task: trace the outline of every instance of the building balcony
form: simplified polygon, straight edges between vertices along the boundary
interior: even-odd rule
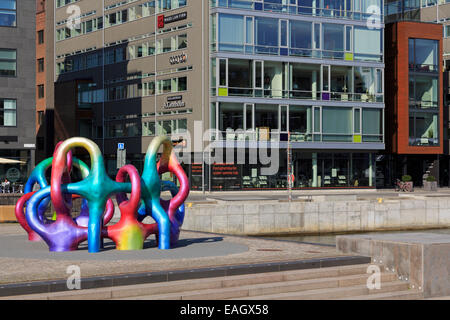
[[[358,12],[346,10],[344,9],[345,5],[343,0],[339,5],[336,2],[328,4],[323,8],[315,6],[305,6],[289,4],[269,3],[265,3],[261,1],[245,0],[210,0],[211,8],[226,8],[244,10],[264,11],[265,12],[286,14],[293,15],[300,15],[340,19],[361,20],[376,19],[382,23],[383,23],[384,17],[380,9],[379,13]],[[333,5],[338,6],[333,9]]]
[[[277,99],[313,100],[320,101],[358,102],[384,103],[384,94],[360,93],[314,91],[302,90],[278,90],[270,88],[270,87],[262,89],[253,88],[223,87],[218,88],[211,88],[211,95],[214,96],[225,97],[241,97],[254,98]]]
[[[230,128],[224,131],[217,130],[211,131],[210,141],[215,141],[232,142],[236,141],[241,142],[268,142],[277,143],[281,142],[298,143],[313,143],[311,142],[320,143],[375,143],[377,144],[384,143],[384,136],[379,134],[354,134],[348,133],[344,134],[340,133],[321,133],[301,132],[281,132],[278,130],[267,127],[258,127],[253,130],[246,130],[240,129],[234,130]]]
[[[326,50],[306,48],[290,48],[275,46],[253,45],[245,45],[241,44],[220,42],[211,44],[211,53],[221,52],[236,53],[251,55],[289,56],[294,57],[337,60],[354,61],[383,62],[383,53],[356,53],[340,51]]]

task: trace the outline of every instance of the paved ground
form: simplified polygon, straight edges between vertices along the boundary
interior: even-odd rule
[[[284,241],[268,240],[246,237],[241,237],[185,231],[181,233],[180,244],[177,248],[162,251],[157,249],[153,238],[146,243],[146,247],[143,251],[121,252],[114,250],[111,243],[105,246],[107,250],[97,254],[89,254],[84,246],[78,252],[66,253],[49,253],[46,245],[27,242],[25,233],[18,224],[0,224],[0,284],[26,282],[31,281],[67,279],[66,268],[71,265],[80,265],[82,277],[101,276],[119,274],[175,270],[255,263],[286,261],[343,256],[336,251],[336,247]]]

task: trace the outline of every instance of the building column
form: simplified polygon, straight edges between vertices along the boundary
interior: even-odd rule
[[[312,183],[312,187],[318,187],[318,183],[317,174],[318,173],[317,168],[317,153],[312,153],[312,168],[313,176]]]
[[[373,157],[372,153],[369,153],[369,186],[372,187],[373,185],[373,163],[372,159]]]
[[[317,89],[318,91],[317,84],[317,71],[313,71],[312,76],[312,99],[315,100],[317,99]]]

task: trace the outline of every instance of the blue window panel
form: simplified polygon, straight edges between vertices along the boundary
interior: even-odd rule
[[[287,56],[288,54],[288,49],[286,48],[280,48],[280,55]]]
[[[266,18],[257,17],[255,20],[255,30],[256,44],[260,46],[274,47],[278,47],[279,43],[279,38],[278,40],[279,34],[278,19]]]
[[[263,4],[261,3],[257,3],[257,2],[253,5],[255,5],[255,10],[260,10],[261,12],[263,8]]]
[[[242,52],[244,43],[244,16],[225,14],[219,14],[219,50],[232,51]]]

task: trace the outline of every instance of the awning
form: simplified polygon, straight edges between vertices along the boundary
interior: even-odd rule
[[[17,160],[10,159],[4,158],[0,158],[0,164],[26,164],[26,162]]]

